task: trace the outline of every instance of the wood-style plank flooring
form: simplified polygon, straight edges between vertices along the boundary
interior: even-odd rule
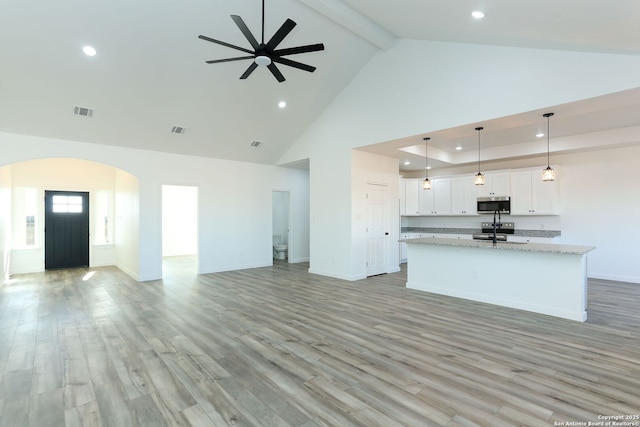
[[[640,285],[593,280],[589,282],[588,322],[581,323],[406,289],[404,271],[351,282],[307,274],[308,265],[277,262],[273,267],[195,276],[187,259],[173,259],[162,281],[138,283],[114,267],[63,270],[16,276],[0,288],[0,426],[515,426],[553,426],[565,421],[596,422],[599,416],[640,414]]]

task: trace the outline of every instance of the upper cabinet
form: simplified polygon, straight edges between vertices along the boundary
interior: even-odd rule
[[[512,172],[511,177],[512,194],[511,205],[511,215],[553,215],[557,214],[557,185],[555,181],[548,182],[542,181],[542,166],[541,168],[518,170]]]
[[[489,172],[485,174],[485,184],[477,186],[477,197],[502,196],[511,196],[511,173],[507,171],[508,172]]]
[[[446,178],[432,180],[432,189],[428,190],[424,190],[420,184],[419,200],[420,198],[419,209],[419,214],[423,216],[432,215],[451,215],[451,179]]]
[[[464,176],[451,178],[451,211],[453,215],[477,215],[477,187],[474,182],[475,176]]]
[[[418,179],[402,179],[400,189],[401,196],[400,199],[400,214],[408,216],[414,215],[415,216],[420,215],[419,210],[419,192],[421,189],[422,180]]]
[[[558,210],[557,203],[557,183],[542,181],[542,167],[538,168],[516,169],[511,171],[501,172],[489,172],[485,174],[485,185],[479,186],[474,185],[475,175],[463,175],[446,178],[438,178],[432,179],[432,190],[423,190],[423,179],[415,178],[400,179],[400,214],[406,216],[431,216],[435,215],[446,216],[477,215],[477,198],[493,196],[511,196],[511,215],[556,215]]]

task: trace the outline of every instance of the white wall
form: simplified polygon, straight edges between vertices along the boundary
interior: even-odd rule
[[[140,247],[139,236],[140,210],[139,206],[140,200],[139,194],[140,188],[138,178],[122,170],[116,170],[115,183],[115,208],[116,206],[115,219],[116,265],[122,270],[134,278],[139,278],[140,270]]]
[[[558,172],[558,183],[562,183],[561,189],[563,242],[589,244],[595,245],[597,249],[588,255],[588,276],[592,277],[640,283],[640,192],[638,188],[640,181],[640,169],[637,164],[640,157],[640,146],[603,151],[583,153],[560,157],[559,162],[562,167]]]
[[[272,210],[273,214],[272,221],[272,234],[280,236],[280,244],[284,245],[288,245],[289,235],[289,193],[285,191],[274,191],[272,195]]]
[[[556,105],[640,86],[640,57],[628,55],[614,55],[408,40],[398,40],[394,48],[378,53],[280,160],[282,164],[308,158],[310,163],[311,213],[311,268],[326,275],[348,278],[353,277],[353,247],[362,244],[354,239],[352,232],[353,216],[349,183],[351,179],[350,149],[362,146]]]
[[[197,237],[198,231],[197,203],[198,197],[198,187],[189,186],[162,185],[162,252],[163,256],[168,256],[191,255],[197,254],[197,249],[198,241]]]

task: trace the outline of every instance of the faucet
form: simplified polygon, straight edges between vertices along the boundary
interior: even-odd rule
[[[494,212],[493,221],[493,246],[497,246],[497,238],[496,236],[497,232],[497,228],[502,226],[501,219],[501,215],[499,210],[495,210]],[[496,221],[496,213],[498,216],[498,221]]]

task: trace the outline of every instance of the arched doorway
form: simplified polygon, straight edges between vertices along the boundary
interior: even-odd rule
[[[139,221],[138,212],[139,185],[138,178],[123,170],[98,162],[68,158],[48,158],[18,162],[2,167],[2,182],[0,186],[3,202],[0,211],[0,243],[3,255],[2,272],[4,277],[13,274],[39,272],[45,269],[46,252],[45,247],[45,192],[55,192],[59,194],[87,194],[86,207],[88,211],[88,266],[116,265],[130,275],[137,275],[139,243],[135,238]]]

